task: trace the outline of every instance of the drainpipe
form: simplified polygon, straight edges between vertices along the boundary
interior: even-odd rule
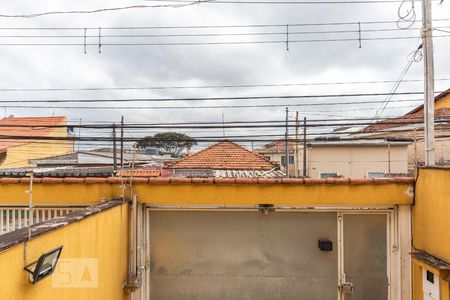
[[[138,200],[137,195],[133,194],[132,185],[133,178],[131,175],[130,180],[130,188],[131,200],[129,203],[131,206],[129,210],[129,263],[128,278],[125,286],[125,290],[127,294],[131,294],[140,288],[142,284],[141,270],[140,265],[138,268],[138,259],[137,255],[138,241],[137,225],[138,211]],[[136,151],[136,143],[133,150],[133,155],[131,171],[133,176]]]
[[[391,170],[391,146],[389,140],[388,143],[388,174],[390,178]]]
[[[125,290],[127,294],[133,293],[137,290],[142,287],[142,278],[140,269],[142,269],[138,265],[138,258],[137,254],[138,246],[138,237],[137,226],[138,210],[137,208],[138,204],[138,200],[137,195],[133,195],[130,204],[131,206],[129,210],[129,263],[128,278],[125,286]]]

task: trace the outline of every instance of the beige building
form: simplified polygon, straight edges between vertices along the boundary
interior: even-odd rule
[[[362,140],[329,140],[309,142],[307,145],[306,156],[306,177],[315,178],[343,177],[346,178],[366,178],[381,177],[404,176],[408,175],[408,146],[412,143],[403,141],[389,141],[385,139],[378,139]],[[278,141],[257,150],[259,154],[277,163],[281,166],[281,170],[286,171],[285,158],[285,141]],[[288,144],[290,177],[303,176],[303,146],[299,144],[297,155],[295,152],[295,143],[289,140]],[[298,173],[295,171],[298,167]]]
[[[332,177],[355,178],[368,178],[381,177],[406,176],[408,172],[407,149],[409,142],[404,142],[380,140],[338,140],[336,141],[320,141],[312,142],[307,144],[307,176],[313,178],[328,178]]]

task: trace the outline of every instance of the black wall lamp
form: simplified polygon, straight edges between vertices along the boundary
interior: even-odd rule
[[[34,284],[39,281],[52,274],[56,268],[57,263],[61,254],[63,246],[59,246],[61,247],[56,248],[41,255],[38,260],[27,265],[24,269],[26,272],[30,273],[30,282]],[[32,269],[31,267],[35,265]]]

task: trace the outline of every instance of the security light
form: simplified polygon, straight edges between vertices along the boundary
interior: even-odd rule
[[[58,247],[41,255],[38,260],[29,264],[23,269],[29,273],[30,273],[30,282],[34,284],[39,281],[53,273],[55,269],[62,250],[63,246]],[[35,265],[34,269],[29,268]]]

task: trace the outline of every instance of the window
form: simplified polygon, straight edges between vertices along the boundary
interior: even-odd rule
[[[367,177],[370,178],[384,178],[386,177],[386,173],[384,172],[368,172],[368,173]]]
[[[326,172],[324,173],[320,173],[320,177],[321,179],[332,178],[337,178],[339,177],[337,173],[335,172]]]
[[[281,156],[281,162],[282,166],[285,166],[286,164],[286,156]],[[289,164],[294,164],[294,156],[289,156]]]
[[[6,159],[7,154],[6,152],[2,152],[1,154],[0,152],[0,165],[2,165]]]
[[[271,156],[263,156],[263,158],[265,158],[267,160],[271,160]]]

